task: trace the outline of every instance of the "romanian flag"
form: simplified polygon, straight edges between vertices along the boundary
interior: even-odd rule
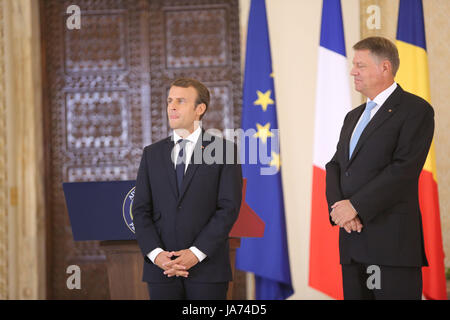
[[[324,0],[322,10],[321,32],[318,56],[318,71],[316,95],[316,111],[315,120],[312,195],[310,246],[309,281],[310,286],[336,299],[343,299],[341,266],[339,259],[339,228],[331,226],[329,220],[328,206],[325,193],[326,175],[325,165],[333,157],[339,137],[340,132],[345,116],[351,109],[351,103],[344,35],[341,5],[340,0]]]
[[[423,295],[428,299],[447,299],[444,260],[444,255],[441,228],[435,158],[435,150],[433,141],[419,180],[419,201],[422,215],[425,249],[430,267],[423,267]],[[400,68],[395,79],[405,90],[421,97],[431,104],[426,46],[424,22],[422,0],[400,0],[396,45],[399,51],[400,61]]]

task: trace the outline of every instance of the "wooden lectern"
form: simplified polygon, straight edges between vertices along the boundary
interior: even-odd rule
[[[133,234],[126,226],[123,220],[125,202],[123,199],[129,196],[130,187],[134,185],[134,181],[117,182],[98,182],[64,183],[63,186],[75,241],[92,240],[100,240],[100,246],[105,251],[107,259],[107,267],[111,299],[136,300],[149,299],[148,291],[146,283],[142,281],[142,276],[144,259]],[[229,235],[230,254],[233,276],[235,272],[235,263],[236,249],[240,247],[240,237],[263,237],[265,224],[248,205],[245,201],[246,179],[244,179],[243,188],[243,198],[238,218]],[[105,222],[104,214],[108,214],[109,227],[105,229],[95,228],[95,224]],[[230,282],[227,299],[231,299],[233,292],[233,282]],[[120,205],[120,213],[115,214],[119,205],[113,201],[117,197],[123,201]],[[105,205],[105,200],[110,208],[106,210],[98,209]],[[120,219],[116,218],[119,214]]]

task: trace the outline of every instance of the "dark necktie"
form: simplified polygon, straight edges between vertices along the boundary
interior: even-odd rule
[[[180,139],[177,143],[178,145],[179,143],[179,151],[177,159],[176,168],[177,183],[179,195],[181,193],[181,189],[182,183],[184,177],[186,160],[186,152],[185,148],[187,141],[187,140]]]

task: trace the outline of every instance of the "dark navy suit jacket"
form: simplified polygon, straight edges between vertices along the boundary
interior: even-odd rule
[[[358,213],[363,225],[362,233],[353,232],[349,234],[341,227],[339,238],[340,262],[347,265],[352,260],[362,263],[393,266],[418,267],[428,265],[425,253],[421,216],[418,197],[418,180],[430,147],[434,130],[434,110],[424,99],[404,91],[399,85],[376,113],[362,133],[353,153],[349,160],[349,144],[352,133],[365,107],[365,103],[349,112],[344,121],[335,155],[326,166],[326,192],[330,213],[333,203],[348,198]]]
[[[176,180],[176,172],[171,158],[171,154],[174,144],[171,136],[144,148],[136,183],[136,190],[132,211],[137,240],[144,258],[143,282],[166,282],[174,280],[164,275],[162,270],[148,259],[147,254],[157,247],[167,251],[177,251],[195,246],[208,257],[189,270],[188,280],[202,282],[224,282],[232,280],[232,275],[229,254],[228,235],[238,216],[242,197],[242,176],[241,165],[237,163],[238,156],[235,144],[226,140],[209,135],[202,131],[195,148],[182,183],[182,190],[179,195]],[[211,163],[207,155],[216,156],[217,161]]]

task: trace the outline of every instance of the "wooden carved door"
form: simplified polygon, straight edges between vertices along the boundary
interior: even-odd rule
[[[203,121],[205,128],[235,128],[240,124],[241,84],[238,0],[40,0],[43,55],[46,167],[47,227],[48,299],[109,299],[109,292],[105,256],[97,242],[74,242],[63,195],[62,182],[118,180],[135,180],[143,147],[168,136],[165,96],[172,80],[182,76],[197,78],[210,88],[212,96],[211,105]],[[69,265],[78,265],[81,270],[81,289],[69,290],[66,285],[67,276],[66,270]],[[66,22],[71,15],[66,9],[75,4],[80,10],[80,29],[68,29]]]

